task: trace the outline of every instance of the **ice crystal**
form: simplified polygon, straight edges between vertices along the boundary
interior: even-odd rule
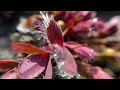
[[[60,48],[58,50],[58,46],[59,47],[58,44],[55,44],[54,47],[54,53],[52,55],[53,60],[56,62],[57,66],[57,75],[61,76],[60,77],[69,79],[74,77],[74,76],[67,72],[65,68],[64,67],[66,60],[65,61],[66,56],[61,57],[61,55],[62,51],[60,51],[64,48]],[[57,48],[57,49],[56,50],[56,48]]]
[[[48,12],[46,11],[40,11],[40,15],[42,16],[43,20],[41,21],[42,23],[40,27],[38,23],[36,27],[39,27],[40,30],[38,31],[33,31],[32,34],[41,33],[41,37],[37,39],[39,40],[43,37],[47,42],[48,43],[50,43],[49,39],[48,41],[47,28],[49,27],[50,21],[51,20],[53,19],[53,16],[48,14]]]
[[[71,75],[65,71],[64,67],[63,66],[62,67],[63,63],[62,61],[61,63],[57,64],[56,72],[54,72],[62,78],[65,79],[70,79],[74,77],[75,76]]]
[[[43,24],[42,28],[43,26],[44,28],[42,29],[46,30],[49,26],[50,20],[54,19],[53,18],[53,15],[49,15],[47,11],[40,11],[40,13],[43,18],[42,22]]]

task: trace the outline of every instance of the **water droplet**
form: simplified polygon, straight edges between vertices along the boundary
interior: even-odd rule
[[[58,56],[57,55],[56,52],[53,56],[54,58]]]
[[[95,18],[94,17],[93,22],[96,22],[97,20],[97,18]]]

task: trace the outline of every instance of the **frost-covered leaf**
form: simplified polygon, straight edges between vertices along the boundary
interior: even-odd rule
[[[77,54],[78,54],[81,59],[85,61],[94,60],[95,54],[96,54],[94,50],[88,47],[80,45],[80,44],[72,42],[66,42],[65,41],[64,46],[72,50]]]
[[[18,61],[14,60],[0,60],[0,71],[1,71],[5,72],[10,70],[17,66],[19,63]]]
[[[17,72],[17,71],[16,67],[6,73],[0,78],[2,79],[18,79]]]
[[[64,64],[64,69],[69,73],[72,75],[76,75],[77,73],[77,66],[74,58],[70,52],[65,48],[66,54],[65,54],[67,59]]]
[[[63,46],[63,42],[62,31],[61,29],[57,24],[55,20],[50,20],[50,23],[48,28],[47,29],[47,33],[49,41],[53,44],[57,44],[61,46]]]
[[[22,53],[31,54],[47,54],[49,53],[45,51],[40,49],[40,48],[37,47],[31,44],[27,44],[19,42],[13,42],[15,43],[11,43],[11,46],[12,50],[18,53]]]
[[[96,31],[103,28],[104,22],[102,18],[93,18],[84,22],[80,22],[75,25],[72,29],[72,32],[77,33],[81,33],[79,34],[84,33],[88,33],[94,31]]]
[[[39,76],[45,69],[47,64],[48,56],[49,55],[41,55],[37,54],[39,55],[31,55],[25,58],[21,64],[20,62],[20,66],[19,64],[18,69],[19,77],[23,79],[32,79]]]
[[[51,58],[48,62],[47,69],[46,67],[45,75],[44,79],[52,79],[53,70],[52,67]]]
[[[66,29],[67,30],[63,32],[66,32],[64,36],[65,39],[71,36],[74,37],[79,36],[77,35],[83,36],[83,35],[87,36],[85,35],[89,36],[89,34],[96,37],[97,36],[97,32],[99,29],[99,32],[102,28],[103,30],[104,24],[104,20],[101,18],[93,18],[91,19],[83,22],[79,22],[74,25],[70,28],[68,30]]]
[[[58,65],[59,68],[63,67],[63,70],[67,73],[74,76],[75,75],[77,74],[77,66],[75,62],[75,60],[70,52],[64,47],[62,47],[58,45],[54,45],[54,47],[56,51],[56,61]]]

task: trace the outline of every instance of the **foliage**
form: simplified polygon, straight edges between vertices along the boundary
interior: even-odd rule
[[[24,53],[28,55],[24,58],[23,59],[18,61],[14,60],[0,60],[0,69],[1,69],[5,72],[6,72],[2,77],[1,79],[34,79],[38,77],[40,77],[43,79],[52,79],[54,71],[53,69],[56,65],[58,68],[58,74],[62,77],[67,77],[72,78],[77,75],[79,71],[80,75],[95,79],[113,79],[113,77],[101,69],[100,67],[87,64],[86,62],[94,62],[96,54],[96,50],[83,44],[83,40],[87,38],[92,40],[94,38],[101,38],[109,36],[113,34],[117,31],[117,27],[118,21],[113,20],[113,19],[105,23],[101,18],[96,18],[96,12],[92,11],[50,11],[53,12],[53,16],[46,11],[40,11],[40,15],[34,15],[27,19],[23,19],[19,25],[18,24],[17,28],[20,33],[23,33],[40,34],[38,41],[44,44],[39,47],[31,44],[19,42],[12,42],[11,45],[12,50],[16,52],[17,53]],[[79,58],[80,62],[78,62],[75,56],[77,55]],[[43,39],[46,42],[42,42]],[[61,21],[58,23],[59,20],[63,20]]]

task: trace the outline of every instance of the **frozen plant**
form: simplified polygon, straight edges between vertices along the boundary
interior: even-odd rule
[[[4,68],[5,64],[13,63],[14,67],[15,66],[14,68],[10,67],[11,68],[10,72],[8,69],[8,72],[2,76],[2,79],[6,79],[4,78],[11,79],[32,79],[42,75],[43,79],[51,79],[52,77],[52,62],[55,61],[60,70],[60,73],[63,72],[62,75],[64,72],[67,76],[68,74],[72,76],[72,77],[75,76],[77,73],[77,66],[74,59],[72,55],[63,45],[63,39],[61,29],[57,24],[55,20],[52,18],[50,17],[49,19],[48,15],[41,12],[42,17],[43,15],[43,20],[41,22],[43,23],[44,27],[42,30],[45,35],[44,37],[48,37],[45,39],[48,39],[50,43],[48,43],[48,46],[38,47],[35,46],[30,44],[20,43],[22,42],[17,42],[11,43],[12,50],[18,53],[23,53],[30,54],[27,57],[22,60],[21,60],[18,62],[15,61],[17,60],[6,60],[6,63],[5,60],[1,60],[0,62],[5,62],[3,66]],[[41,27],[43,27],[42,25],[39,29],[41,30]],[[56,57],[55,55],[56,53]]]
[[[40,11],[40,16],[39,16],[33,20],[32,25],[34,25],[30,27],[34,30],[32,30],[26,29],[28,30],[24,33],[28,33],[29,32],[33,34],[39,33],[43,34],[40,37],[39,41],[41,42],[41,38],[44,38],[42,39],[46,40],[47,44],[46,46],[37,47],[37,46],[30,44],[23,43],[19,42],[15,42],[11,43],[11,46],[12,50],[18,53],[24,53],[29,55],[23,59],[18,61],[14,60],[0,60],[0,69],[4,71],[5,69],[6,73],[0,78],[3,79],[34,79],[40,77],[38,78],[47,79],[52,79],[53,77],[53,67],[57,66],[58,71],[58,75],[62,77],[67,77],[72,78],[77,75],[77,69],[78,69],[74,58],[70,51],[68,49],[72,50],[75,54],[79,56],[82,60],[88,62],[94,60],[95,54],[95,50],[78,43],[69,41],[66,42],[65,43],[63,38],[66,36],[69,37],[71,36],[71,31],[78,33],[79,31],[79,30],[76,30],[74,31],[74,20],[70,20],[72,19],[70,18],[74,16],[72,15],[78,13],[75,11],[71,12],[71,11],[64,12],[67,13],[66,17],[64,18],[66,22],[68,21],[68,31],[66,32],[64,37],[63,37],[61,28],[54,19],[53,16],[54,15],[49,15],[47,11]],[[100,23],[102,22],[97,19],[93,19],[86,21],[87,20],[90,18],[95,16],[95,12],[81,12],[83,16],[83,18],[81,19],[77,19],[79,15],[80,14],[77,15],[75,20],[79,20],[75,22],[79,22],[80,20],[84,20],[86,24],[81,24],[80,27],[85,27],[90,33],[92,30],[87,29],[93,25],[93,22],[96,26],[96,21],[98,20],[99,24]],[[106,76],[103,78],[113,78],[110,76],[108,77],[107,73],[104,73],[102,74]],[[18,28],[20,32],[24,32],[23,28]],[[92,24],[88,24],[91,23],[92,21]],[[72,30],[70,31],[69,29],[71,29]],[[82,33],[81,31],[79,32]],[[84,67],[83,70],[84,72]]]

